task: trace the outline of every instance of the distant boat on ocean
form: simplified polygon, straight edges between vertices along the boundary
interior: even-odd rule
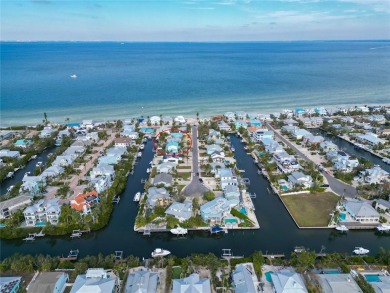
[[[73,79],[77,78],[77,75],[75,74],[70,75],[70,78],[74,78]]]

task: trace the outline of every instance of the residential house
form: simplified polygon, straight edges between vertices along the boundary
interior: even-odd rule
[[[22,278],[23,277],[0,277],[0,292],[3,293],[14,293],[18,292]]]
[[[341,117],[340,120],[345,123],[350,124],[354,123],[354,121],[355,121],[353,117],[347,116],[349,117]]]
[[[44,129],[40,132],[39,137],[40,138],[47,138],[51,137],[51,135],[56,131],[50,127],[44,127]]]
[[[28,148],[32,143],[32,141],[31,140],[21,139],[19,141],[18,139],[15,143],[15,147],[26,148]]]
[[[390,199],[388,200],[380,199],[379,198],[376,202],[375,208],[383,211],[389,213],[390,211]]]
[[[323,107],[316,107],[314,110],[314,112],[320,115],[321,116],[327,115],[328,114],[325,108]]]
[[[0,141],[2,141],[6,139],[11,138],[13,137],[13,133],[12,131],[2,130],[4,131],[0,131]]]
[[[157,287],[160,282],[159,278],[159,274],[148,269],[143,267],[139,270],[129,273],[127,279],[124,290],[124,293],[157,293]]]
[[[172,203],[165,212],[167,215],[171,215],[178,219],[181,222],[188,220],[192,215],[192,211],[193,207],[191,201],[186,201],[182,203],[176,202]]]
[[[73,199],[70,202],[71,207],[76,210],[86,215],[87,214],[91,213],[91,209],[96,206],[99,202],[99,196],[97,192],[96,191],[92,191],[84,194],[79,194]]]
[[[300,124],[299,123],[299,122],[293,119],[286,119],[283,121],[284,125],[288,125],[292,126]]]
[[[371,122],[375,122],[381,124],[385,124],[386,120],[384,115],[370,115],[366,118]]]
[[[235,119],[235,114],[232,112],[227,112],[223,115],[230,121],[234,121]]]
[[[303,138],[311,135],[311,133],[304,129],[303,129],[297,128],[299,129],[294,129],[291,133],[292,136],[298,140],[304,139]]]
[[[54,178],[64,173],[64,168],[59,166],[50,166],[50,167],[44,170],[40,176],[42,177],[40,178],[46,178],[44,179],[50,178]]]
[[[312,122],[310,118],[306,117],[304,117],[300,119],[305,127],[308,128],[310,128],[312,126]]]
[[[244,120],[246,119],[247,115],[244,111],[237,111],[236,110],[235,115],[237,118],[237,119]]]
[[[325,140],[324,137],[320,136],[310,135],[312,134],[305,136],[303,139],[304,143],[306,144],[313,145],[317,145],[321,143]]]
[[[265,150],[269,153],[273,154],[275,153],[284,152],[284,149],[279,143],[272,139],[270,139],[264,138],[266,139],[262,139],[261,142],[265,147]]]
[[[292,172],[288,177],[288,182],[293,186],[299,185],[303,185],[304,188],[310,188],[312,185],[312,179],[310,175],[306,175],[301,172]]]
[[[220,178],[220,182],[221,188],[223,191],[227,186],[231,185],[238,186],[238,182],[237,177],[232,168],[222,168],[217,170],[219,171],[216,174],[215,172],[215,177]]]
[[[368,107],[364,106],[359,106],[354,108],[356,109],[354,110],[360,111],[364,113],[368,113],[370,111]]]
[[[215,130],[213,129],[209,129],[209,131],[208,138],[213,140],[221,138],[221,134],[220,131]]]
[[[226,122],[222,121],[221,120],[218,124],[219,129],[222,131],[230,131],[231,129],[231,127]]]
[[[93,293],[112,293],[117,292],[118,284],[119,282],[117,276],[111,271],[106,271],[102,268],[91,268],[87,270],[86,275],[78,275],[74,283],[70,293],[86,293],[84,292]]]
[[[367,169],[360,172],[359,177],[360,175],[359,181],[366,184],[371,184],[380,183],[388,181],[389,177],[389,173],[384,170],[379,166],[375,165],[373,168]]]
[[[220,152],[216,151],[217,152],[213,152],[210,156],[212,160],[212,162],[217,162],[224,163],[225,161],[225,154],[224,152]]]
[[[218,172],[217,169],[224,168],[226,168],[226,165],[224,163],[218,162],[212,162],[211,164],[210,162],[211,169],[211,173],[214,174]]]
[[[163,184],[166,187],[168,187],[172,185],[173,176],[169,174],[165,173],[159,173],[161,174],[157,174],[153,180],[153,184],[156,186],[157,185]]]
[[[215,199],[202,205],[200,208],[201,214],[202,219],[206,222],[210,220],[211,221],[215,221],[220,222],[226,216],[230,213],[230,205],[228,200],[222,197],[216,197]]]
[[[120,136],[125,137],[131,138],[131,139],[135,140],[139,138],[139,133],[134,131],[129,131],[125,130],[120,133]]]
[[[112,165],[101,163],[100,163],[90,171],[90,178],[93,179],[100,176],[106,176],[112,178],[110,179],[114,179],[115,175],[115,173],[114,166]]]
[[[153,207],[157,205],[164,206],[166,206],[170,199],[170,195],[168,191],[164,188],[150,187],[148,190],[147,198],[147,202],[150,207]]]
[[[282,126],[281,130],[283,131],[281,132],[286,132],[291,133],[295,130],[299,129],[300,128],[294,125],[285,125],[283,126]]]
[[[99,137],[98,132],[92,132],[88,133],[85,133],[85,135],[81,135],[76,137],[76,140],[86,141],[90,141],[97,142],[99,141]]]
[[[278,272],[276,272],[271,274],[272,283],[274,287],[275,293],[307,293],[308,291],[305,285],[304,281],[300,275],[296,273],[289,270],[282,270]]]
[[[210,155],[215,152],[222,152],[222,148],[221,146],[216,144],[211,144],[213,145],[207,145],[206,147],[206,151],[207,155]]]
[[[112,185],[112,179],[110,176],[102,175],[104,176],[94,177],[96,178],[91,178],[90,183],[94,190],[96,190],[96,192],[101,193],[107,189]]]
[[[257,293],[257,283],[255,283],[257,280],[256,274],[255,274],[252,269],[254,267],[248,264],[238,264],[235,269],[232,273],[232,279],[235,293]]]
[[[379,216],[379,214],[368,202],[355,199],[351,199],[347,198],[342,204],[346,211],[354,220],[363,224],[372,223],[379,223],[380,214]]]
[[[66,283],[68,282],[69,278],[68,274],[63,272],[39,272],[37,276],[33,278],[28,287],[27,293],[61,293],[65,291],[66,287]]]
[[[273,139],[274,137],[274,133],[273,131],[263,130],[257,130],[257,131],[253,133],[253,137],[254,141],[259,142],[263,140],[264,139]]]
[[[257,131],[266,131],[268,130],[260,126],[249,126],[247,129],[249,136],[253,137],[253,134]]]
[[[126,148],[131,146],[133,143],[133,139],[129,137],[120,137],[115,139],[115,147],[122,147]]]
[[[52,162],[52,166],[61,167],[65,167],[71,165],[73,165],[75,158],[73,156],[69,155],[59,155],[61,156],[57,156],[55,160]]]
[[[364,293],[357,284],[351,274],[328,274],[316,274],[316,278],[321,287],[323,293],[340,293],[345,292]]]
[[[82,122],[82,126],[87,129],[92,129],[95,125],[95,121],[93,120],[87,119],[89,120],[83,120]]]
[[[210,279],[202,279],[198,274],[194,273],[189,276],[185,278],[181,279],[173,279],[173,284],[172,293],[211,293]]]
[[[236,120],[234,123],[236,129],[238,129],[242,127],[242,128],[247,129],[248,125],[246,121],[244,120]]]
[[[164,162],[158,165],[157,165],[156,169],[158,173],[169,173],[174,169],[176,168],[177,164],[178,163],[170,162]]]
[[[352,158],[347,155],[348,156],[341,155],[341,153],[342,153],[346,154],[343,152],[338,152],[339,155],[334,159],[332,160],[335,169],[341,172],[350,172],[359,165],[359,161],[355,158]]]
[[[20,187],[21,192],[27,192],[34,196],[35,195],[39,194],[46,185],[46,180],[44,177],[40,176],[30,176],[29,177],[27,173],[23,176],[21,188]]]
[[[51,199],[45,200],[41,199],[36,203],[26,208],[23,212],[26,222],[26,226],[35,226],[37,222],[41,223],[44,222],[44,223],[48,222],[53,225],[55,225],[58,223],[61,212],[61,207],[57,199]]]
[[[356,138],[357,141],[373,146],[380,144],[385,144],[386,142],[386,140],[380,139],[376,134],[369,132],[369,133],[357,135]]]
[[[0,158],[4,157],[13,158],[19,158],[20,156],[20,152],[18,151],[12,151],[8,149],[3,149],[1,150],[0,151]]]
[[[234,185],[229,185],[225,187],[224,192],[224,196],[229,202],[230,207],[232,207],[237,206],[240,202],[240,191],[238,187]]]
[[[159,125],[161,121],[161,120],[160,116],[152,116],[149,118],[149,122],[153,125]]]
[[[122,155],[126,154],[127,152],[126,148],[116,147],[112,148],[111,148],[106,151],[106,155],[99,158],[99,164],[116,164],[122,159]]]
[[[15,211],[22,209],[31,204],[32,200],[31,196],[24,195],[20,195],[7,200],[5,200],[0,202],[0,219],[4,219],[9,218],[11,214]]]
[[[324,152],[326,153],[330,151],[338,151],[338,149],[337,145],[330,141],[324,141],[320,143],[320,149]]]

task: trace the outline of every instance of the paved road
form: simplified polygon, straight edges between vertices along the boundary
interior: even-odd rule
[[[337,194],[341,196],[350,197],[355,197],[357,194],[356,188],[341,181],[326,173],[322,173],[328,181],[331,190]],[[292,148],[299,157],[306,161],[310,161],[316,164],[315,162],[314,162],[304,154],[296,147],[289,141],[277,132],[276,132],[274,128],[267,123],[268,128],[274,131],[275,135],[282,141],[291,148]]]
[[[204,186],[199,180],[199,175],[198,142],[197,132],[198,132],[197,126],[192,126],[192,139],[193,143],[192,148],[192,157],[193,163],[192,161],[193,169],[193,176],[191,181],[190,184],[185,187],[184,191],[184,195],[187,196],[191,196],[202,195],[203,193],[208,191],[207,187]]]

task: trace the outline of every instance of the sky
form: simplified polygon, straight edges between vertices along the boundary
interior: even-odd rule
[[[281,41],[306,40],[355,40],[390,39],[390,0],[217,0],[143,0],[101,1],[85,0],[81,1],[71,0],[60,1],[56,0],[1,0],[1,41],[17,40],[22,41],[188,41]]]

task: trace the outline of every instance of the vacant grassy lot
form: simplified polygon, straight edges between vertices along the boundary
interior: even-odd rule
[[[329,214],[335,209],[336,205],[340,198],[340,197],[331,192],[323,192],[325,193],[289,195],[281,197],[283,201],[288,208],[290,212],[293,216],[298,225],[302,227],[320,227],[327,226],[330,219]]]

